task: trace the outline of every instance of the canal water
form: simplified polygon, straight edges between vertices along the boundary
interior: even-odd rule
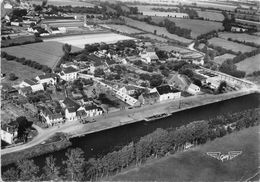
[[[260,106],[260,94],[251,94],[249,95],[240,97],[220,102],[198,107],[183,111],[177,112],[166,118],[148,122],[142,121],[135,123],[91,134],[84,136],[71,139],[72,145],[68,148],[81,148],[85,153],[86,160],[92,157],[101,156],[109,152],[119,149],[123,146],[133,141],[137,141],[142,137],[152,132],[158,128],[163,128],[165,129],[173,127],[178,127],[180,126],[196,120],[201,120],[211,118],[218,115],[223,114],[230,112],[236,112],[241,111],[246,109],[255,108]],[[36,164],[40,166],[40,169],[44,165],[46,157],[53,155],[57,160],[58,165],[62,166],[62,161],[65,160],[65,153],[67,149],[62,150],[48,154],[43,155],[33,158]],[[2,168],[3,171],[14,165],[9,165]]]

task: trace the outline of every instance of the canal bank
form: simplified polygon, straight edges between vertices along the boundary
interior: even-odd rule
[[[70,138],[70,142],[73,144],[68,148],[81,148],[85,153],[86,160],[92,157],[101,156],[109,152],[119,149],[123,146],[133,141],[138,141],[141,137],[146,135],[152,132],[158,128],[165,128],[163,129],[178,127],[182,125],[186,124],[195,120],[199,120],[206,119],[230,112],[237,112],[248,109],[259,107],[260,103],[260,94],[251,94],[243,96],[241,95],[235,98],[227,100],[222,101],[220,100],[216,103],[208,104],[203,106],[195,107],[176,112],[168,117],[149,122],[141,121],[134,123],[130,123],[117,127],[110,129],[105,130],[101,132],[91,133],[87,134],[86,136]],[[38,156],[33,158],[38,166],[43,166],[45,162],[45,158],[52,155],[57,159],[58,164],[62,166],[62,162],[65,158],[66,149]],[[7,169],[10,167],[7,166],[2,169]]]

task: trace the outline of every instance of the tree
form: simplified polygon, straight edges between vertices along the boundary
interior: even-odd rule
[[[13,81],[19,78],[13,73],[10,73],[9,76],[9,80]]]
[[[158,74],[154,74],[151,76],[150,83],[151,88],[152,87],[156,87],[162,84],[163,79],[162,75]]]
[[[223,93],[224,92],[226,87],[227,87],[227,85],[226,81],[221,81],[221,84],[220,82],[219,86],[217,90],[217,93]]]
[[[25,181],[33,181],[37,180],[37,175],[39,171],[39,167],[35,165],[34,161],[33,160],[29,160],[25,159],[27,160],[18,161],[17,166],[17,167],[20,171],[20,180]]]
[[[105,74],[103,69],[99,68],[97,68],[96,70],[95,68],[94,75],[96,77],[97,77],[101,76]]]
[[[68,176],[68,180],[75,181],[82,181],[84,176],[84,169],[85,159],[83,155],[84,153],[81,149],[77,148],[75,149],[69,149],[67,153],[66,151],[65,157],[66,155],[67,159],[64,163],[66,164],[66,171]]]
[[[17,181],[19,178],[19,174],[18,170],[12,167],[12,168],[9,169],[3,173],[2,177],[3,181]]]
[[[60,178],[59,176],[60,174],[60,168],[56,166],[56,160],[52,157],[54,156],[49,156],[51,157],[47,157],[46,160],[44,168],[43,167],[44,173],[44,180],[56,180]]]
[[[70,51],[71,53],[71,47],[72,49],[71,45],[70,45],[66,43],[66,45],[65,43],[62,47],[62,49],[65,55],[69,55]]]
[[[27,129],[31,127],[32,123],[33,122],[29,122],[26,117],[22,116],[21,116],[17,118],[16,117],[16,122],[18,125],[18,138],[20,138],[24,137],[24,136],[26,133]]]

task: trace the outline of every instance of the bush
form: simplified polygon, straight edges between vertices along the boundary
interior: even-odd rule
[[[19,78],[13,73],[10,73],[9,76],[9,80],[13,81]]]

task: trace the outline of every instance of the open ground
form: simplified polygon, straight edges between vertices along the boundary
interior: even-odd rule
[[[101,33],[97,34],[91,34],[83,35],[71,36],[54,38],[43,40],[46,42],[51,41],[51,42],[55,41],[60,43],[63,44],[67,43],[78,48],[84,48],[86,43],[87,44],[100,43],[102,42],[107,43],[116,43],[117,41],[126,40],[133,40],[134,38],[118,34],[112,33]]]
[[[244,181],[259,173],[259,145],[260,141],[259,136],[259,132],[260,126],[255,126],[257,127],[248,128],[241,131],[233,133],[222,138],[219,138],[202,146],[189,151],[175,154],[175,155],[151,162],[141,167],[137,167],[131,170],[127,171],[112,178],[111,181],[212,181],[210,182],[219,181]],[[242,151],[242,154],[231,160],[221,162],[221,161],[207,155],[206,152],[220,152],[225,154],[230,151]]]
[[[256,49],[253,47],[248,46],[234,42],[230,41],[220,38],[217,38],[215,37],[209,40],[209,44],[213,44],[215,46],[223,47],[224,49],[231,50],[235,52],[239,52],[239,51],[243,53],[247,52],[251,52],[251,51]]]
[[[16,85],[20,83],[25,79],[28,79],[36,77],[38,75],[40,75],[44,73],[41,71],[22,64],[14,61],[8,61],[5,59],[1,59],[1,73],[5,73],[6,75],[6,77],[5,78],[1,80],[1,84]],[[18,78],[18,79],[14,81],[10,81],[9,78],[9,73],[14,73]]]
[[[260,54],[253,56],[246,59],[236,64],[238,69],[244,71],[248,74],[253,72],[256,71],[260,71]]]
[[[43,65],[46,65],[50,67],[53,67],[63,54],[62,48],[63,44],[58,42],[51,41],[49,42],[44,42],[31,44],[16,46],[14,46],[1,49],[11,55],[21,58],[23,57],[30,60],[35,61]],[[72,52],[80,50],[80,49],[76,47],[72,47]]]

